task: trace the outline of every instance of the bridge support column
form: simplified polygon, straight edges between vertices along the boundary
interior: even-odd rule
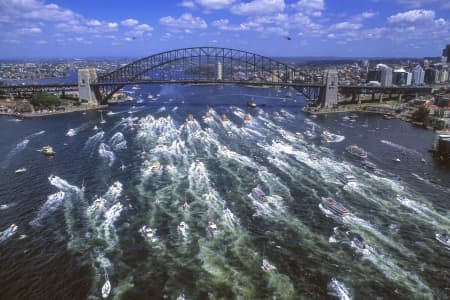
[[[398,101],[400,105],[402,102],[402,94],[399,94],[398,97]]]
[[[91,105],[98,105],[98,100],[97,102],[96,94],[92,88],[91,89],[91,84],[97,82],[97,76],[96,69],[92,68],[88,69],[78,69],[78,84],[79,102],[86,102]]]
[[[371,101],[374,102],[375,100],[375,93],[372,93],[372,97]]]
[[[221,62],[218,62],[217,65],[217,80],[223,80],[223,67]]]
[[[383,93],[380,93],[379,102],[382,103],[383,101]]]
[[[331,108],[336,106],[338,102],[338,75],[337,70],[328,70],[326,77],[326,84],[323,88],[322,86],[323,91],[321,93],[321,102],[325,108]]]

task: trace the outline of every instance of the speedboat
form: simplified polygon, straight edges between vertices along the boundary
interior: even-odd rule
[[[334,199],[330,197],[322,197],[322,204],[324,208],[330,211],[335,215],[339,216],[343,216],[347,214],[348,212],[348,210],[341,204]]]
[[[343,172],[338,175],[338,179],[344,184],[352,183],[357,181],[355,176],[348,172]]]
[[[363,167],[370,170],[374,170],[376,169],[376,165],[373,163],[367,160],[363,160],[361,164],[362,164]]]
[[[183,236],[185,237],[187,235],[187,231],[189,228],[187,224],[183,221],[178,225],[178,229]]]
[[[265,202],[267,201],[267,197],[263,191],[258,187],[255,187],[252,191],[252,196],[256,199]]]
[[[188,210],[190,206],[186,200],[183,204],[183,209],[187,210],[187,208]]]
[[[346,148],[346,149],[349,153],[356,157],[364,159],[368,157],[367,151],[360,147],[356,145],[351,145]]]
[[[154,237],[155,232],[150,226],[146,225],[144,225],[139,231],[143,236],[145,238],[152,240]]]
[[[55,153],[52,147],[48,145],[46,147],[45,145],[42,149],[42,153],[47,156],[53,156]]]
[[[161,168],[161,165],[159,161],[156,161],[152,164],[151,169],[151,170],[156,172],[157,171]]]
[[[106,270],[105,271],[105,282],[102,287],[102,298],[104,298],[104,299],[108,297],[110,293],[111,289],[111,285]]]
[[[217,225],[211,220],[209,221],[208,222],[208,229],[213,236],[214,234],[214,233],[217,229]]]
[[[304,135],[302,133],[298,132],[296,132],[295,135],[296,138],[300,140],[304,140]]]
[[[243,119],[245,120],[243,121],[249,122],[247,121],[251,121],[251,116],[249,114],[245,114]]]
[[[449,236],[448,232],[444,232],[441,234],[436,234],[436,240],[437,240],[446,246],[450,247],[450,234]]]
[[[229,137],[233,137],[233,132],[231,131],[227,131],[227,136]]]
[[[212,116],[210,112],[206,112],[204,116],[203,117],[204,120],[211,120],[212,118]]]
[[[153,95],[151,94],[149,94],[147,98],[150,100],[153,100]]]
[[[70,136],[69,137],[76,135],[76,131],[73,129],[69,129],[66,134],[66,136]]]
[[[267,260],[263,258],[262,262],[262,266],[261,267],[263,271],[268,272],[276,270],[276,267],[274,265],[270,264],[271,263]]]
[[[97,125],[96,124],[93,128],[93,130],[98,131],[96,130],[100,130],[99,129]]]
[[[135,90],[137,90],[141,88],[137,85],[135,85],[130,89]]]
[[[393,159],[393,161],[399,163],[402,161],[398,158]]]
[[[354,237],[352,241],[352,246],[356,248],[361,250],[365,250],[367,247],[363,238],[359,235],[358,235]]]
[[[115,194],[117,194],[121,192],[122,190],[122,183],[118,181],[115,181],[112,186],[111,188],[111,192]]]
[[[228,117],[224,114],[223,113],[221,117],[223,122],[228,122],[229,121]]]
[[[18,226],[17,225],[13,223],[13,225],[12,223],[8,229],[10,235],[14,234],[17,230],[18,228]]]
[[[15,171],[16,175],[18,173],[23,173],[27,171],[27,169],[25,168],[20,168],[16,170]]]
[[[100,197],[96,199],[95,199],[93,203],[94,208],[96,208],[96,209],[104,207],[104,206],[106,202],[106,200],[104,198]]]
[[[326,130],[324,130],[321,136],[324,141],[326,142],[333,143],[337,143],[342,141],[346,138],[343,136],[334,134]]]
[[[255,108],[256,106],[256,102],[252,99],[253,100],[249,100],[247,103],[247,106],[251,108]]]

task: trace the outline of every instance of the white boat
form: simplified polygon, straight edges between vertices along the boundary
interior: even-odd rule
[[[436,234],[436,240],[437,240],[441,243],[448,247],[450,247],[450,237],[448,233],[446,232],[445,232],[441,234]]]
[[[141,88],[137,85],[135,85],[130,89],[134,90],[138,90]]]
[[[16,170],[15,171],[16,175],[18,173],[23,173],[27,171],[27,169],[25,168],[20,168]]]
[[[120,167],[121,171],[123,171],[127,168],[126,167],[123,163],[123,161]]]
[[[150,100],[153,100],[153,95],[149,94],[147,98]]]
[[[142,99],[140,99],[136,101],[137,104],[141,104],[145,101]]]
[[[402,161],[398,158],[393,159],[393,161],[399,163]]]
[[[342,142],[345,138],[345,137],[340,135],[334,134],[326,130],[324,130],[321,136],[325,142],[334,143]]]
[[[189,228],[189,226],[183,221],[178,225],[178,229],[182,236],[185,237],[187,236],[187,231]]]
[[[154,241],[155,230],[153,230],[150,226],[146,225],[144,225],[139,231],[143,236],[143,237],[152,241]]]
[[[266,272],[275,271],[276,269],[276,267],[274,265],[270,264],[270,262],[264,258],[263,257],[261,269]]]
[[[356,177],[351,174],[352,173],[347,172],[343,172],[338,175],[338,178],[344,185],[350,183],[355,183],[357,181]]]
[[[96,124],[93,128],[93,130],[98,131],[96,130],[100,130],[99,129],[97,125]]]
[[[105,268],[105,282],[102,287],[102,298],[106,299],[109,295],[111,290],[111,285]]]
[[[66,134],[66,136],[70,136],[69,137],[76,135],[76,131],[73,129],[69,129]]]
[[[210,220],[209,222],[208,220],[208,229],[213,236],[215,234],[213,233],[217,230],[217,226],[214,222]]]
[[[112,111],[108,111],[106,115],[113,115],[114,113]]]

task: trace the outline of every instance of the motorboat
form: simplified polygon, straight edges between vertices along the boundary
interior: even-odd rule
[[[351,145],[346,148],[347,152],[348,152],[354,156],[360,158],[364,159],[368,157],[367,151],[357,145]]]
[[[367,249],[367,247],[364,240],[362,236],[358,235],[356,235],[352,240],[352,246],[358,249],[363,250]]]
[[[98,131],[96,130],[100,130],[99,129],[97,125],[96,124],[93,128],[93,130]]]
[[[212,118],[212,116],[210,112],[206,112],[204,116],[203,117],[204,120],[211,120]]]
[[[186,200],[183,204],[183,208],[184,210],[188,210],[190,206]]]
[[[345,137],[340,135],[334,134],[326,130],[324,130],[321,136],[322,138],[325,142],[334,143],[342,142],[345,138]]]
[[[295,135],[296,138],[300,140],[304,140],[304,135],[302,133],[298,132],[296,132]]]
[[[274,265],[270,264],[270,262],[266,259],[263,258],[262,263],[261,269],[266,272],[275,271],[276,269],[276,267]]]
[[[265,202],[267,201],[267,197],[263,191],[258,187],[255,187],[252,191],[252,196],[256,199]]]
[[[194,121],[194,116],[192,114],[188,114],[187,120],[190,122]]]
[[[66,134],[66,136],[70,136],[69,137],[76,135],[76,131],[73,129],[69,129]]]
[[[45,145],[42,149],[42,153],[47,156],[51,156],[55,155],[55,153],[52,147],[48,145],[46,147]]]
[[[154,230],[150,227],[151,226],[145,225],[138,231],[143,235],[143,237],[151,240],[153,239],[155,234],[155,230]]]
[[[155,161],[151,166],[151,170],[153,171],[156,171],[160,170],[161,166],[161,165],[159,161]]]
[[[117,194],[121,192],[122,190],[122,186],[123,186],[121,182],[117,181],[115,181],[112,186],[111,188],[111,192],[115,194]]]
[[[189,228],[187,224],[183,221],[178,225],[178,229],[180,233],[184,236],[188,235],[187,234],[187,231]]]
[[[393,161],[399,163],[402,161],[398,158],[393,159]]]
[[[94,208],[96,208],[96,209],[104,207],[104,206],[106,202],[106,200],[104,198],[100,197],[96,199],[95,199],[93,203]]]
[[[103,284],[101,292],[102,292],[102,298],[105,299],[108,297],[111,291],[111,286],[106,269],[105,272],[105,283]]]
[[[251,121],[251,116],[249,114],[245,114],[243,119],[245,120],[243,121],[249,122],[247,121]]]
[[[134,90],[138,90],[141,88],[137,85],[135,85],[130,89]]]
[[[376,170],[376,165],[373,163],[367,160],[363,160],[361,164],[362,164],[363,167],[369,170]]]
[[[23,167],[24,168],[20,168],[16,170],[15,171],[16,174],[21,173],[23,173],[27,171],[27,169]]]
[[[334,199],[330,197],[322,197],[322,206],[326,209],[330,211],[334,214],[338,216],[343,216],[347,214],[348,214],[348,210],[341,204]]]
[[[344,184],[353,183],[357,181],[356,177],[351,174],[352,173],[347,172],[343,172],[338,175],[338,179]]]
[[[450,247],[450,234],[449,236],[448,232],[444,232],[441,234],[436,234],[436,240],[437,240],[446,246]]]
[[[153,95],[151,94],[149,94],[147,98],[150,100],[153,100]]]
[[[256,106],[256,102],[252,99],[247,102],[247,106],[251,108],[255,108]]]
[[[233,132],[231,131],[227,131],[227,136],[229,137],[233,137]]]
[[[105,114],[109,116],[114,115],[114,112],[113,111],[109,111]]]
[[[120,167],[120,170],[123,171],[127,168],[126,167],[123,163],[123,161]]]
[[[228,122],[229,121],[228,117],[224,114],[223,113],[221,117],[223,122]]]
[[[306,130],[305,132],[305,136],[306,136],[310,138],[314,138],[316,135],[310,130]]]
[[[214,233],[217,229],[217,225],[211,220],[209,221],[208,222],[208,229],[211,234],[214,235]]]

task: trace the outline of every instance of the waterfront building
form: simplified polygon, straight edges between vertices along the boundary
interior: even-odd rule
[[[381,80],[381,71],[379,70],[369,70],[367,74],[367,82],[374,82],[372,81],[380,82]]]
[[[403,68],[401,68],[393,71],[392,80],[392,84],[400,86],[404,86],[407,85],[408,81],[408,74],[410,73],[406,72]]]
[[[425,72],[423,68],[422,68],[420,64],[418,64],[413,68],[412,83],[414,85],[423,85],[424,83]]]
[[[378,64],[376,68],[378,71],[379,69],[381,73],[380,80],[381,86],[385,86],[387,87],[392,85],[392,79],[393,75],[392,68],[384,64]]]

